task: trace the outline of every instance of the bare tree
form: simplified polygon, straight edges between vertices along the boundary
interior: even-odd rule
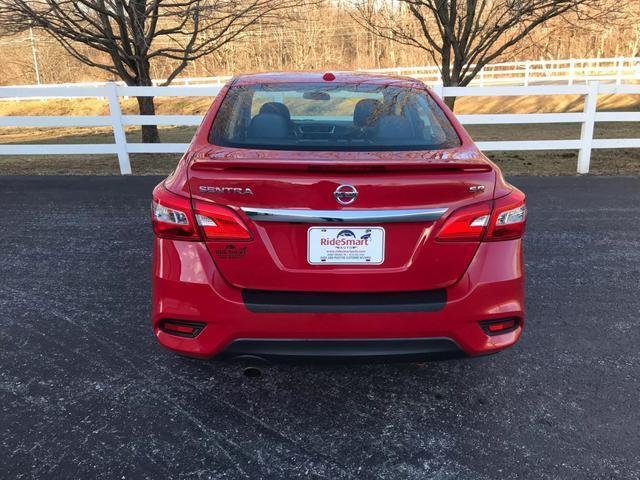
[[[302,0],[0,0],[0,15],[3,27],[18,31],[26,29],[30,26],[44,30],[52,36],[75,58],[87,65],[104,70],[118,77],[131,86],[152,86],[151,63],[162,58],[170,61],[171,69],[163,85],[168,84],[187,67],[190,62],[214,52],[259,24],[263,27],[275,21],[282,22],[284,14],[293,8],[308,2]],[[154,97],[137,97],[140,114],[155,115]],[[142,126],[143,142],[159,142],[158,128],[154,125]]]
[[[433,64],[432,58],[425,54],[423,49],[379,37],[360,25],[352,19],[354,0],[333,1],[294,8],[276,27],[276,20],[260,19],[254,28],[250,28],[214,52],[191,62],[179,76],[228,75],[243,71],[291,69],[346,70],[356,68],[392,67]],[[527,58],[561,59],[566,58],[632,56],[638,54],[640,43],[640,2],[620,2],[621,14],[600,21],[569,13],[550,20],[536,29],[524,40],[513,46],[492,63]],[[35,78],[32,46],[35,42],[40,73],[45,82],[60,83],[95,80],[99,81],[114,78],[114,74],[87,66],[64,51],[63,47],[44,31],[34,32],[33,44],[28,31],[2,36],[2,23],[9,23],[0,14],[0,62],[4,67],[0,85],[8,85],[33,82]],[[178,61],[164,57],[155,57],[151,63],[151,76],[156,79],[169,77]],[[421,36],[418,24],[405,4],[393,20],[414,29],[415,37]],[[99,62],[111,63],[110,55],[79,43],[77,49]],[[170,39],[159,39],[154,48],[160,43],[168,43]]]
[[[399,0],[384,2],[372,0],[357,0],[356,19],[362,26],[380,36],[405,45],[416,47],[424,51],[432,62],[440,66],[443,83],[447,86],[466,86],[480,71],[484,66],[507,52],[513,53],[514,49],[527,47],[522,42],[536,28],[553,18],[565,15],[603,15],[612,11],[609,7],[611,0]],[[447,97],[447,102],[452,109],[456,98]]]

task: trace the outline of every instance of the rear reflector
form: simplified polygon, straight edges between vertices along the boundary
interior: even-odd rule
[[[496,335],[510,332],[516,329],[520,321],[516,318],[508,318],[506,319],[501,319],[497,320],[485,321],[480,322],[480,325],[483,329],[488,335]]]
[[[197,336],[204,328],[205,324],[201,322],[196,322],[177,320],[172,320],[166,319],[161,321],[159,327],[163,332],[178,336],[193,338]]]

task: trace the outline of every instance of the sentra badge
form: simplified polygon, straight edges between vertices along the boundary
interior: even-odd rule
[[[199,190],[204,193],[227,194],[252,195],[253,195],[252,190],[248,187],[229,187],[209,186],[204,185],[199,187]]]

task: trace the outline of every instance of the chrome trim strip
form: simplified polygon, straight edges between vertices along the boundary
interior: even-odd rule
[[[292,209],[269,209],[249,207],[240,207],[254,221],[270,222],[313,223],[336,223],[340,222],[365,223],[429,222],[437,220],[449,209],[445,208],[419,209],[379,210],[314,210]]]

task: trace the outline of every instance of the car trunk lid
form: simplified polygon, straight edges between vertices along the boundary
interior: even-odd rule
[[[449,215],[460,207],[491,200],[496,175],[490,164],[480,157],[468,155],[428,154],[413,152],[305,152],[279,157],[273,152],[238,151],[198,154],[190,166],[189,183],[193,201],[214,203],[231,208],[247,225],[253,236],[251,242],[207,241],[208,248],[221,273],[229,283],[239,288],[257,290],[332,292],[380,292],[428,290],[444,288],[454,283],[463,275],[477,248],[478,242],[437,242],[434,235]],[[339,239],[351,249],[346,254],[334,245]],[[350,202],[351,187],[358,193]]]

